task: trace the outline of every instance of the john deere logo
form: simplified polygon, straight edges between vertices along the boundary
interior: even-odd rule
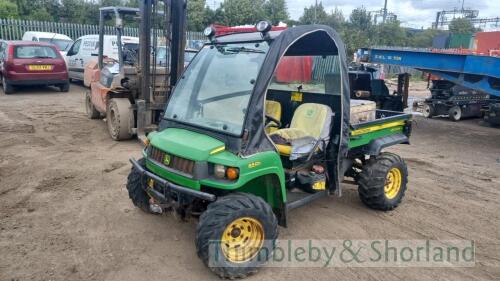
[[[170,155],[166,154],[165,153],[163,160],[163,164],[167,166],[170,164],[171,159]]]

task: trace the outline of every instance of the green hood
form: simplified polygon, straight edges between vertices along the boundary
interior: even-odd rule
[[[209,156],[224,151],[224,143],[209,136],[182,129],[170,128],[159,132],[151,133],[149,136],[151,144],[155,147],[178,156],[196,161],[203,161],[208,160]]]

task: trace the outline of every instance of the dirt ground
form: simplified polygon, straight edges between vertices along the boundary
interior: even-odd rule
[[[124,186],[130,168],[128,157],[140,157],[141,145],[136,141],[115,142],[109,139],[104,121],[86,119],[84,112],[84,88],[72,84],[71,93],[60,93],[53,89],[26,89],[9,97],[0,92],[0,280],[220,280],[202,264],[195,254],[194,238],[196,222],[179,222],[171,215],[145,215],[131,204]],[[461,268],[265,268],[248,280],[500,280],[500,129],[485,126],[477,119],[453,123],[444,118],[429,120],[417,116],[411,146],[402,145],[389,149],[404,156],[409,167],[409,187],[403,203],[393,212],[377,212],[362,206],[354,185],[345,185],[343,198],[331,197],[290,212],[289,228],[280,228],[280,238],[287,239],[472,239],[476,241],[476,267]]]

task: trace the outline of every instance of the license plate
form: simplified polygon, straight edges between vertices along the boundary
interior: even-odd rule
[[[52,70],[52,65],[29,65],[28,68],[28,70],[33,71],[48,71]]]

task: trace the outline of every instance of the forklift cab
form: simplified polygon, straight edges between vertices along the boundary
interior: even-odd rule
[[[349,112],[349,91],[346,61],[343,46],[335,31],[325,26],[314,25],[296,27],[283,31],[268,31],[232,34],[216,37],[207,32],[211,40],[198,53],[179,80],[169,101],[159,131],[175,128],[197,132],[223,142],[225,151],[243,159],[270,152],[274,154],[281,167],[277,175],[283,182],[292,183],[298,174],[309,175],[311,171],[322,175],[318,189],[310,185],[306,189],[311,192],[328,188],[331,192],[338,187],[342,155],[346,154],[348,148]]]

